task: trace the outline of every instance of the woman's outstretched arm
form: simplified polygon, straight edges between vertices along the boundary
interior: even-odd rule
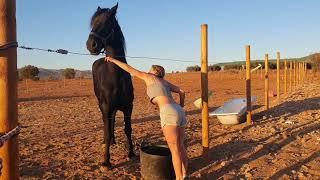
[[[146,79],[148,75],[148,73],[143,72],[136,69],[129,65],[118,60],[111,57],[107,57],[106,56],[105,61],[114,63],[115,64],[132,75],[139,78],[143,80],[147,80]]]

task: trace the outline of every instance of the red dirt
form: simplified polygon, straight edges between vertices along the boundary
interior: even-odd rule
[[[275,98],[271,98],[271,109],[264,113],[262,105],[264,101],[264,82],[259,72],[253,74],[252,89],[253,95],[258,97],[257,105],[253,115],[254,125],[241,124],[230,126],[221,125],[215,117],[210,117],[210,146],[208,158],[202,158],[201,131],[201,112],[194,107],[192,102],[200,96],[200,73],[180,73],[167,75],[167,79],[177,85],[186,90],[186,106],[187,118],[189,122],[186,128],[187,139],[186,139],[188,155],[190,159],[190,168],[191,178],[198,179],[230,179],[249,178],[320,179],[320,89],[319,78],[309,76],[308,82],[298,86],[291,92],[286,95],[282,95],[279,103],[275,102]],[[117,144],[111,147],[111,162],[114,166],[113,170],[108,170],[98,165],[103,159],[103,128],[101,114],[98,108],[96,98],[93,94],[92,80],[67,80],[64,85],[63,81],[50,81],[28,82],[28,89],[24,81],[19,83],[19,122],[24,126],[19,136],[20,156],[20,175],[22,179],[131,179],[141,179],[139,158],[128,160],[127,155],[127,143],[124,132],[122,113],[117,113],[115,134]],[[150,104],[145,92],[145,86],[140,80],[134,79],[135,97],[132,121],[133,135],[137,156],[139,153],[138,146],[143,140],[155,143],[163,143],[164,139],[160,127],[160,122],[157,108]],[[214,94],[209,100],[210,111],[220,106],[226,101],[235,97],[245,97],[245,85],[244,74],[218,72],[220,73],[209,73],[209,89],[213,90]],[[273,72],[270,83],[270,89],[276,92],[275,75]]]

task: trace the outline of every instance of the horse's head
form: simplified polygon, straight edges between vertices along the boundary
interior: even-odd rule
[[[114,36],[117,21],[115,16],[117,11],[118,3],[115,6],[110,9],[108,8],[102,8],[98,7],[97,11],[94,14],[91,19],[91,23],[90,24],[92,29],[89,35],[86,45],[91,54],[97,55],[104,49],[112,43]]]

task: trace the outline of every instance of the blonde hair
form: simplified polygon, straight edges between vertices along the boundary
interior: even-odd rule
[[[152,65],[151,67],[151,71],[152,70],[156,72],[155,75],[160,78],[163,78],[165,75],[165,70],[162,66],[158,65]]]

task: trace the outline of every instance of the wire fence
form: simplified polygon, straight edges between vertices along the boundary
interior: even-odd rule
[[[131,56],[128,55],[124,56],[115,56],[115,58],[125,57],[131,59],[141,59],[156,60],[160,60],[176,62],[191,63],[200,64],[200,57],[199,59],[193,58],[165,58],[157,57],[139,56]],[[83,53],[75,52],[64,49],[55,49],[57,50],[49,49],[39,48],[23,46],[18,46],[18,48],[26,50],[33,50],[45,52],[55,53],[67,55],[70,54],[74,55],[89,56],[101,56],[101,57],[105,56],[105,55],[101,53],[98,55],[93,55],[89,53]],[[219,62],[211,61],[207,61],[212,64],[216,64]],[[189,60],[184,60],[186,59],[191,59]]]

